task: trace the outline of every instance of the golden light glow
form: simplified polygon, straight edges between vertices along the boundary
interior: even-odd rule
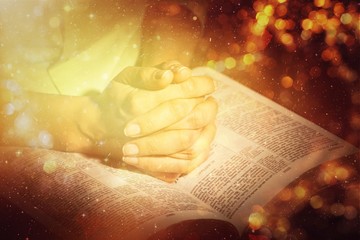
[[[255,57],[254,55],[249,53],[250,54],[245,54],[243,57],[243,61],[245,65],[250,65],[254,63],[255,61]]]
[[[268,16],[264,13],[263,12],[259,12],[259,14],[258,12],[256,16],[257,22],[258,24],[262,26],[266,26],[269,22],[269,16]]]
[[[342,14],[340,19],[341,23],[345,24],[346,25],[351,23],[352,21],[352,17],[350,13],[346,13]]]
[[[344,181],[348,179],[350,175],[350,173],[347,168],[341,167],[337,167],[335,170],[335,178],[341,181]]]
[[[236,61],[233,57],[229,57],[225,59],[224,64],[225,62],[225,67],[228,69],[232,69],[236,67]]]
[[[280,17],[282,17],[286,15],[288,11],[287,7],[285,6],[287,5],[280,5],[278,6],[277,6],[276,10],[276,14]]]
[[[304,187],[300,186],[298,186],[294,188],[294,192],[296,197],[299,199],[301,199],[305,197],[307,193],[307,191]]]
[[[285,88],[289,88],[293,86],[293,79],[289,76],[284,76],[281,80],[281,85]]]
[[[263,11],[266,15],[270,17],[271,16],[274,14],[274,9],[273,5],[266,5]]]
[[[282,35],[281,33],[280,39],[283,44],[287,46],[289,46],[293,44],[294,42],[293,36],[291,34],[287,33],[283,33]]]
[[[302,22],[302,28],[305,30],[310,30],[312,29],[314,24],[313,25],[313,21],[307,18],[308,19],[304,19]]]
[[[325,0],[314,0],[314,5],[317,7],[323,7],[325,4]]]
[[[319,208],[323,207],[324,203],[323,199],[320,196],[316,195],[312,197],[311,197],[310,201],[310,205],[315,209],[319,209]]]
[[[56,171],[58,166],[57,167],[57,162],[54,160],[48,160],[44,163],[43,168],[44,172],[48,173],[49,174],[50,174]]]
[[[282,19],[278,19],[275,21],[275,25],[276,29],[280,30],[284,30],[286,26],[286,21]]]
[[[251,213],[248,220],[249,226],[252,230],[257,230],[261,228],[266,222],[266,218],[265,218],[264,214],[263,214],[259,212]]]
[[[343,3],[336,3],[334,6],[333,12],[335,16],[339,17],[340,16],[345,12],[345,7],[344,9]]]
[[[250,53],[254,52],[258,50],[257,46],[254,42],[250,41],[249,40],[246,44],[246,52]]]
[[[303,30],[301,33],[301,35],[300,35],[302,39],[306,41],[307,40],[309,40],[312,36],[312,32],[307,30]]]

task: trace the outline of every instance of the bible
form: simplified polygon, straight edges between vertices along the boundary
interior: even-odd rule
[[[228,231],[229,238],[237,239],[247,225],[252,205],[264,205],[281,190],[302,174],[324,162],[359,152],[357,148],[289,110],[279,105],[224,75],[209,68],[200,67],[193,70],[195,75],[207,75],[217,82],[218,89],[213,95],[219,103],[219,113],[217,119],[217,132],[208,160],[186,176],[182,176],[175,182],[169,183],[136,171],[113,168],[106,165],[106,159],[99,159],[75,153],[67,153],[44,149],[9,147],[0,147],[0,194],[8,201],[14,204],[42,224],[59,239],[171,239],[160,235],[162,230],[176,226],[186,226],[180,224],[188,222],[194,228],[201,219],[213,229],[212,234],[219,230]]]

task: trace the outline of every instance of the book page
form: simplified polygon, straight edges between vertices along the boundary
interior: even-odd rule
[[[358,149],[301,117],[216,71],[206,68],[197,68],[195,74],[208,75],[217,81],[218,89],[214,96],[218,100],[219,110],[217,126],[218,130],[209,159],[194,171],[179,180],[178,184],[202,201],[210,206],[233,222],[240,232],[246,225],[248,216],[254,204],[264,204],[289,183],[306,171],[325,161],[334,159],[358,151]]]
[[[182,220],[207,218],[216,219],[215,212],[187,193],[182,192],[176,185],[167,183],[149,176],[125,170],[108,167],[97,160],[86,157],[79,154],[65,153],[42,149],[0,147],[0,195],[17,205],[43,224],[51,231],[57,233],[64,239],[145,239],[157,231]]]

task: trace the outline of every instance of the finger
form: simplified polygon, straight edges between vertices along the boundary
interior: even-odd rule
[[[171,155],[170,156],[175,158],[187,160],[191,160],[197,158],[201,153],[210,148],[211,142],[214,140],[216,132],[216,127],[214,123],[212,123],[205,127],[201,133],[200,137],[199,137],[191,147],[181,152],[176,153]]]
[[[209,151],[205,151],[192,161],[179,159],[167,156],[157,156],[141,157],[134,159],[131,157],[124,157],[123,160],[129,164],[145,171],[154,172],[170,173],[175,174],[173,173],[183,174],[188,173],[194,169],[206,160],[209,154]]]
[[[200,136],[201,132],[200,130],[175,130],[169,131],[161,132],[144,137],[133,140],[127,143],[123,147],[123,156],[132,156],[136,157],[140,156],[163,155],[168,155],[188,149],[192,145],[193,145],[197,138]]]
[[[191,99],[177,99],[165,102],[161,104],[154,109],[140,116],[135,118],[126,124],[124,131],[124,134],[129,137],[135,137],[144,136],[153,133],[169,126],[179,121],[189,115],[193,110],[199,103],[205,101],[201,98],[193,98]],[[198,120],[199,123],[202,120]],[[193,128],[187,128],[190,129],[195,129]]]
[[[181,99],[202,97],[211,94],[215,89],[214,81],[210,78],[206,77],[191,77],[190,79],[184,82],[177,84],[171,84],[164,89],[157,91],[149,91],[137,89],[129,94],[125,99],[123,109],[130,114],[134,115],[134,116],[146,113],[147,112],[164,102],[176,99]]]
[[[127,67],[113,80],[119,82],[138,88],[149,90],[157,90],[162,89],[166,87],[173,82],[174,76],[173,72],[169,70],[160,70],[156,68],[150,67]]]
[[[173,83],[179,83],[184,81],[191,77],[192,73],[191,69],[183,65],[179,62],[174,60],[170,61],[167,61],[157,66],[161,69],[166,70],[170,70],[173,72],[174,76]]]
[[[191,113],[181,120],[166,128],[166,130],[187,129],[197,129],[202,128],[209,124],[211,122],[213,122],[216,117],[218,106],[216,100],[212,97],[208,97],[205,101],[200,103],[195,107]]]

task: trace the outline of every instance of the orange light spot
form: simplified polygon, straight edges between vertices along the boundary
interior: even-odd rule
[[[327,22],[327,17],[326,12],[322,11],[320,11],[316,13],[315,18],[316,22],[321,25],[325,25]]]
[[[349,178],[350,174],[350,172],[348,171],[349,170],[343,167],[339,167],[335,169],[335,176],[338,180],[343,181]]]
[[[326,49],[322,52],[321,56],[324,61],[329,61],[334,58],[335,54],[335,50],[332,48],[328,48]]]
[[[286,15],[288,11],[288,10],[286,5],[281,5],[277,6],[276,10],[276,14],[280,17],[282,17]]]
[[[340,17],[342,13],[343,14],[345,11],[345,7],[344,9],[343,3],[336,3],[334,6],[334,7],[333,11],[335,16]]]
[[[313,25],[313,21],[307,18],[308,19],[305,19],[303,20],[301,25],[304,30],[311,30],[314,24]]]
[[[307,191],[304,187],[300,186],[298,186],[294,188],[294,193],[297,198],[301,199],[305,197],[307,193]]]
[[[345,25],[350,24],[352,22],[352,18],[351,14],[347,13],[345,13],[341,15],[340,21]]]
[[[250,41],[249,40],[246,44],[246,48],[245,46],[247,52],[249,53],[254,52],[258,50],[257,47],[257,46],[254,42]]]
[[[269,22],[269,17],[265,14],[262,12],[260,12],[256,14],[257,23],[262,26],[267,26]]]
[[[264,11],[263,10],[265,6],[266,5],[262,2],[260,1],[255,1],[253,5],[253,9],[258,12]]]
[[[312,34],[312,32],[308,30],[303,30],[301,33],[301,38],[306,41],[307,40],[309,40],[311,38]]]
[[[284,30],[286,26],[286,21],[282,19],[277,19],[275,22],[275,27],[279,30]]]
[[[265,28],[265,26],[259,24],[255,24],[251,27],[251,31],[254,35],[258,36],[262,36],[264,32]]]
[[[250,214],[248,221],[249,223],[249,227],[253,230],[257,230],[259,229],[265,224],[266,220],[265,216],[261,213],[257,212]]]
[[[291,34],[287,33],[283,33],[280,37],[280,40],[284,45],[288,46],[293,44],[294,42],[293,36]]]
[[[315,209],[319,209],[320,208],[324,205],[324,201],[323,200],[320,196],[316,195],[312,197],[311,197],[310,201],[310,205]]]
[[[317,7],[323,7],[325,4],[325,0],[314,0],[314,5]]]
[[[294,29],[295,25],[296,25],[294,21],[292,20],[287,20],[286,23],[286,29],[290,30]]]
[[[246,53],[243,57],[243,61],[245,65],[250,65],[254,63],[255,61],[255,56],[253,54],[249,53],[247,55]]]
[[[289,88],[293,86],[293,79],[289,76],[284,76],[281,80],[281,85],[285,88]]]
[[[263,11],[266,15],[270,17],[271,16],[274,14],[274,8],[273,6],[269,4],[270,5],[266,5]]]

